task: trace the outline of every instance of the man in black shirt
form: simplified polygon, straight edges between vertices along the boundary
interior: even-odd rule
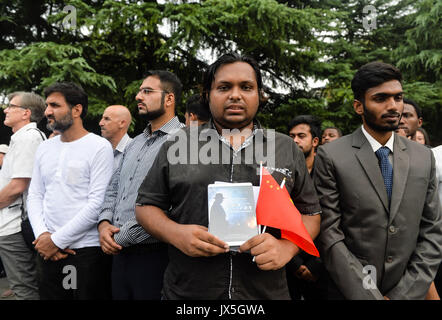
[[[205,75],[203,97],[206,107],[211,109],[212,119],[206,124],[181,131],[174,137],[179,141],[166,141],[139,190],[136,212],[138,222],[153,236],[169,244],[169,264],[165,272],[163,294],[165,299],[289,299],[285,270],[285,264],[301,251],[295,244],[281,237],[280,230],[268,228],[266,232],[253,237],[241,245],[238,252],[230,251],[228,245],[208,232],[208,211],[207,186],[217,181],[240,183],[250,182],[256,187],[260,183],[259,169],[261,160],[279,184],[286,178],[285,185],[294,203],[303,215],[302,220],[313,239],[319,234],[320,210],[318,199],[306,167],[303,153],[288,136],[262,129],[255,117],[259,106],[263,101],[262,81],[259,69],[254,60],[234,54],[226,54],[210,66]],[[200,130],[200,134],[195,137],[193,130]],[[176,156],[176,151],[183,151],[184,155]],[[262,151],[268,150],[265,159]]]

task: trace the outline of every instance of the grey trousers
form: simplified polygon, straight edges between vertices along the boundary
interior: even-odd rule
[[[26,245],[21,232],[5,236],[0,236],[0,256],[3,262],[7,277],[9,283],[13,292],[18,300],[38,300],[39,298],[36,267],[36,252],[32,252]]]

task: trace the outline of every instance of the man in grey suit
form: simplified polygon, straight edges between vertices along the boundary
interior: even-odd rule
[[[355,100],[353,104],[355,112],[362,117],[363,125],[351,134],[319,148],[315,161],[315,182],[323,211],[320,234],[318,239],[320,252],[329,274],[328,299],[424,299],[442,258],[442,228],[441,211],[436,188],[435,160],[431,150],[394,133],[398,126],[403,108],[403,94],[400,71],[391,65],[374,61],[361,67],[351,81]]]

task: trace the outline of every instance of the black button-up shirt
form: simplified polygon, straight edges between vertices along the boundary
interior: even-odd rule
[[[312,180],[309,175],[303,154],[291,138],[285,135],[261,129],[258,122],[252,135],[235,152],[228,143],[219,135],[211,122],[198,127],[199,138],[193,134],[195,129],[188,128],[180,131],[176,136],[177,141],[166,141],[160,150],[157,157],[139,190],[137,205],[151,205],[156,206],[168,212],[169,218],[180,224],[196,224],[208,227],[208,209],[207,186],[217,181],[232,182],[250,182],[255,186],[259,186],[259,177],[260,160],[271,172],[278,184],[286,177],[285,185],[299,211],[303,214],[311,215],[320,213],[320,206]],[[274,271],[263,271],[253,262],[251,254],[230,252],[212,257],[189,257],[173,246],[169,246],[169,264],[165,272],[163,293],[167,299],[289,299],[286,277],[284,268]],[[279,239],[281,231],[270,228],[266,229]],[[274,156],[274,161],[269,161],[269,156]],[[266,154],[266,149],[275,154]],[[266,148],[273,143],[274,148]],[[213,162],[207,163],[209,157]]]

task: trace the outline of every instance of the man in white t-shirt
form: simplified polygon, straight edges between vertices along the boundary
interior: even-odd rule
[[[47,126],[49,130],[58,130],[61,134],[42,143],[36,154],[33,175],[29,191],[28,202],[29,217],[36,237],[34,244],[38,253],[40,298],[46,300],[73,300],[106,299],[111,298],[110,283],[110,257],[104,254],[100,247],[97,226],[98,214],[104,198],[105,191],[113,172],[113,149],[107,140],[87,131],[83,126],[83,119],[87,112],[88,98],[83,89],[75,84],[66,82],[56,83],[45,89]]]
[[[44,134],[37,129],[37,123],[44,117],[45,104],[43,98],[36,94],[27,92],[14,92],[8,96],[9,104],[4,111],[5,115],[4,124],[13,129],[8,152],[4,157],[2,168],[0,172],[0,253],[12,291],[15,293],[17,299],[34,300],[39,298],[36,276],[35,251],[27,247],[21,232],[22,210],[26,209],[25,204],[28,187],[31,179],[35,153],[39,145],[45,138]]]

